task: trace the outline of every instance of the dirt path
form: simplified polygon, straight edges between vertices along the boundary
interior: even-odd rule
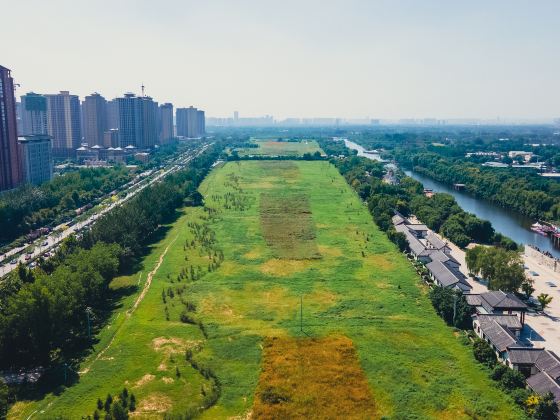
[[[159,257],[158,262],[152,271],[149,272],[145,283],[142,291],[134,303],[134,304],[126,313],[128,319],[141,302],[147,293],[150,287],[153,277],[160,267],[163,261],[166,254],[173,243],[177,240],[178,236],[177,235],[165,249],[163,253]],[[83,369],[78,373],[82,376],[88,373],[95,362],[101,358],[105,353],[112,345],[118,333],[124,324],[124,321],[115,332],[106,347],[101,350],[87,368]]]
[[[142,291],[136,300],[132,308],[127,311],[127,317],[131,316],[143,299],[147,293],[150,287],[153,277],[160,267],[163,261],[166,254],[173,243],[177,240],[178,236],[177,235],[165,249],[163,253],[159,256],[158,262],[153,270],[148,273],[147,278]]]

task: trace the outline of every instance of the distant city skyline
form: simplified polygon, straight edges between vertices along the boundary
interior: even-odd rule
[[[13,71],[19,84],[18,95],[33,91],[47,94],[67,90],[82,97],[98,91],[108,99],[122,96],[127,90],[139,94],[143,83],[147,94],[157,101],[169,101],[179,108],[194,105],[206,110],[208,116],[229,117],[236,109],[240,115],[255,116],[270,114],[279,119],[294,117],[321,117],[394,119],[405,118],[550,119],[560,116],[560,58],[557,53],[560,31],[555,18],[560,14],[560,2],[551,0],[531,2],[497,0],[492,2],[478,0],[462,3],[439,0],[389,2],[361,0],[331,1],[213,1],[205,2],[166,0],[156,3],[145,0],[98,1],[92,2],[62,0],[9,2],[2,0],[10,17],[3,20],[0,35],[11,42],[2,44],[2,63]]]

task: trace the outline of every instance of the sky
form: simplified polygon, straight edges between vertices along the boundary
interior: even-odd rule
[[[206,110],[208,116],[231,116],[235,109],[242,116],[272,115],[276,118],[301,117],[382,118],[560,118],[560,1],[478,0],[385,0],[276,0],[0,0],[0,65],[10,68],[22,94],[29,91],[52,93],[64,90],[83,96],[96,91],[111,99],[128,91],[139,93],[144,83],[147,94],[159,102],[171,102],[180,107],[192,105]]]

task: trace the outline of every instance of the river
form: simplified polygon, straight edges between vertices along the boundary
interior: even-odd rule
[[[530,230],[533,220],[519,213],[508,210],[483,199],[479,199],[465,192],[457,191],[451,187],[443,183],[436,181],[429,177],[413,171],[404,171],[405,174],[417,180],[423,184],[424,188],[431,189],[435,192],[447,193],[453,195],[460,207],[466,211],[474,214],[481,219],[490,221],[495,230],[510,238],[520,244],[529,244],[537,247],[544,251],[548,251],[555,257],[560,258],[560,250],[554,247],[552,241],[547,237],[538,234]],[[357,151],[359,156],[363,156],[373,160],[381,161],[380,155],[374,154],[368,154],[363,147],[351,141],[345,140],[346,146]]]

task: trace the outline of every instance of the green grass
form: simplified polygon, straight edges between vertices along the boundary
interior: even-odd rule
[[[289,156],[300,157],[307,153],[312,154],[316,152],[324,154],[316,141],[312,140],[302,140],[298,142],[292,142],[284,141],[280,142],[275,139],[257,139],[252,141],[257,144],[259,148],[244,148],[238,149],[239,156]]]
[[[109,325],[100,335],[99,352],[115,337],[109,348],[94,362],[95,354],[82,366],[91,370],[57,397],[50,395],[40,401],[19,403],[12,412],[12,418],[25,418],[35,410],[45,410],[34,418],[48,418],[58,415],[79,418],[92,412],[97,398],[127,386],[137,397],[139,407],[147,401],[164,401],[172,413],[181,413],[200,405],[212,382],[192,368],[181,352],[171,359],[153,346],[155,338],[178,339],[181,349],[193,345],[193,360],[215,373],[221,382],[221,395],[216,405],[203,413],[202,418],[224,418],[246,414],[251,410],[260,373],[263,341],[267,337],[308,337],[300,332],[300,297],[303,301],[303,321],[305,333],[314,337],[345,336],[351,339],[368,382],[379,414],[395,419],[414,418],[482,418],[505,419],[524,417],[511,402],[487,377],[487,372],[473,359],[470,347],[464,345],[434,312],[412,267],[374,224],[366,208],[333,166],[326,162],[243,161],[228,163],[210,174],[199,189],[206,198],[207,209],[188,209],[145,260],[142,274],[114,280],[114,287],[124,287],[138,282],[141,287],[167,246],[171,245],[143,301],[129,318],[125,315],[138,295],[126,298]],[[261,201],[270,197],[298,199],[300,212],[292,212],[293,223],[303,223],[306,240],[298,244],[318,251],[320,259],[283,259],[276,256],[284,238],[280,236],[265,237],[261,223],[262,212],[271,207]],[[182,298],[197,309],[188,313],[193,322],[202,322],[207,335],[206,339],[198,326],[179,322],[178,318],[185,307]],[[183,294],[162,300],[162,291],[185,287]],[[142,386],[134,386],[146,374],[154,375],[154,379]],[[200,278],[193,280],[189,273],[191,265],[200,270]],[[183,374],[179,380],[173,374],[177,365]],[[312,224],[313,238],[308,240],[308,224]],[[174,383],[164,383],[163,377],[174,378]],[[170,320],[164,315],[167,304]],[[166,369],[158,370],[163,361]]]

